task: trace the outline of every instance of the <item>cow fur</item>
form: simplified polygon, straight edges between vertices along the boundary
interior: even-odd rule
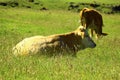
[[[77,51],[83,49],[90,47],[90,48],[94,48],[96,45],[93,41],[89,36],[87,32],[83,27],[79,27],[78,29],[72,32],[67,33],[63,34],[59,34],[47,36],[35,36],[28,38],[23,39],[23,40],[16,45],[13,49],[13,53],[16,55],[20,55],[33,54],[39,53],[39,54],[43,53],[42,54],[50,53],[48,54],[59,53],[57,54],[65,52],[69,53],[71,52],[75,54],[76,54]]]
[[[103,21],[102,16],[99,12],[93,9],[85,8],[83,8],[80,12],[80,18],[82,27],[83,26],[87,29],[91,29],[91,33],[90,36],[92,37],[93,36],[93,32],[95,32],[97,40],[101,35],[105,35],[104,36],[108,34],[102,32]]]

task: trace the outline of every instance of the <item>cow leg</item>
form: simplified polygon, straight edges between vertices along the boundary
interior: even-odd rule
[[[95,30],[91,29],[90,36],[92,39],[93,35],[93,31]]]
[[[99,38],[99,34],[97,29],[95,29],[95,33],[96,35],[95,36],[97,40]]]
[[[96,37],[97,39],[101,37],[102,33],[102,26],[97,26],[96,33],[97,33]]]
[[[97,35],[96,33],[96,39],[100,38],[99,37],[98,33]]]

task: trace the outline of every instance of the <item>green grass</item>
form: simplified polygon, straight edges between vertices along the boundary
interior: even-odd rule
[[[102,14],[104,20],[104,24],[103,31],[109,34],[108,36],[104,37],[99,40],[95,40],[95,38],[93,38],[97,44],[96,48],[92,49],[88,49],[82,50],[77,53],[77,57],[73,57],[68,55],[64,56],[55,56],[49,57],[45,55],[37,56],[39,55],[29,56],[21,56],[15,57],[12,53],[11,51],[13,46],[14,46],[20,41],[24,38],[26,37],[38,35],[50,35],[55,34],[64,33],[75,30],[79,25],[78,21],[79,19],[79,13],[77,13],[61,10],[56,10],[40,11],[35,9],[13,8],[0,7],[0,80],[119,80],[120,78],[120,35],[119,37],[120,32],[119,27],[120,29],[120,15],[118,14],[113,14],[109,15],[105,14]]]
[[[115,1],[113,0],[73,0],[75,1],[71,0],[34,0],[34,2],[28,2],[28,0],[0,0],[0,2],[9,2],[7,3],[14,2],[18,2],[19,3],[18,7],[27,7],[25,8],[29,7],[33,9],[35,9],[39,10],[44,7],[50,10],[59,10],[57,9],[61,10],[65,9],[63,10],[68,10],[68,6],[71,5],[68,3],[73,2],[74,2],[76,6],[77,5],[80,3],[96,3],[101,5],[104,4],[109,4],[110,7],[116,6],[114,5],[119,5],[120,0]],[[88,5],[81,5],[80,4],[79,9],[82,9],[84,7],[92,7]],[[101,10],[103,9],[103,6],[99,6],[101,7],[98,7],[100,11]],[[6,6],[11,7],[11,5],[15,5],[14,4],[10,4]],[[108,11],[110,10],[107,8],[106,7],[104,8],[109,10]],[[111,6],[112,4],[113,6]]]

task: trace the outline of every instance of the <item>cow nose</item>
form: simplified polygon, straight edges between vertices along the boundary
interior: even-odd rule
[[[92,48],[95,48],[96,46],[95,42]]]

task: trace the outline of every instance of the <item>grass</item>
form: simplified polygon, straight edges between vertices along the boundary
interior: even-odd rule
[[[73,57],[68,55],[64,56],[56,56],[48,57],[44,55],[38,56],[39,55],[29,56],[21,56],[15,57],[12,53],[11,51],[13,46],[24,38],[27,37],[37,35],[50,35],[55,34],[64,33],[75,30],[79,25],[78,21],[79,19],[79,14],[77,13],[61,10],[56,10],[40,11],[35,9],[15,8],[1,7],[0,5],[0,80],[119,80],[120,78],[120,35],[119,37],[120,31],[119,32],[120,25],[120,15],[118,14],[113,14],[109,15],[105,14],[102,13],[103,18],[104,20],[104,24],[103,31],[109,34],[108,36],[104,37],[99,40],[95,40],[95,38],[93,38],[97,44],[96,48],[92,49],[87,48],[89,49],[82,50],[77,53],[77,57]]]
[[[106,11],[110,12],[111,8],[110,10],[110,7],[112,7],[117,5],[118,7],[120,0],[115,1],[113,0],[108,0],[110,1],[106,0],[83,0],[85,1],[81,0],[73,0],[75,1],[71,0],[58,0],[60,1],[56,0],[34,0],[34,2],[28,2],[28,0],[0,0],[0,2],[6,2],[9,4],[6,6],[11,7],[15,7],[15,3],[14,5],[13,2],[18,2],[18,7],[22,7],[35,9],[39,10],[44,7],[50,10],[64,10],[62,9],[67,10],[68,10],[68,6],[69,7],[71,2],[75,3],[74,4],[74,5],[78,5],[80,3],[91,3],[96,4],[94,3],[99,4],[100,4],[100,6],[95,8],[102,11],[104,8],[105,7]],[[80,5],[79,8],[73,9],[73,11],[79,11],[80,8],[80,10],[84,7],[90,7],[91,9],[91,6],[89,5]],[[104,5],[104,4],[108,4],[110,5],[108,5],[107,5],[107,7]],[[109,6],[109,9],[108,7],[107,9],[108,6]]]

